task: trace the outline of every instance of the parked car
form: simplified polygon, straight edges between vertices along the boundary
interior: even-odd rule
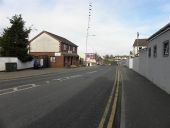
[[[40,60],[38,59],[34,59],[34,69],[42,68],[41,67]]]

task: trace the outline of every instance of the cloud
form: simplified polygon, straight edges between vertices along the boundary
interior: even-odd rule
[[[131,0],[129,3],[129,0],[110,0],[106,1],[102,0],[95,1],[93,0],[93,7],[92,16],[90,24],[91,27],[90,34],[95,34],[95,37],[89,37],[88,44],[88,52],[97,52],[103,55],[106,54],[129,54],[129,52],[132,48],[132,45],[136,37],[136,32],[140,32],[140,38],[147,38],[161,27],[168,23],[169,17],[169,9],[168,3],[170,4],[167,0],[150,0],[151,1],[145,0]],[[30,35],[30,39],[43,30],[46,30],[59,35],[65,37],[79,45],[79,49],[81,52],[85,52],[85,41],[87,25],[88,13],[88,7],[89,1],[81,0],[28,0],[30,1],[20,0],[5,0],[1,3],[0,14],[0,28],[3,28],[9,25],[9,22],[7,18],[12,16],[16,14],[21,14],[26,22],[27,27],[33,25],[33,30]],[[155,5],[152,7],[149,5]]]

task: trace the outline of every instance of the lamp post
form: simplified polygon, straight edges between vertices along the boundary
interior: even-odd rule
[[[92,3],[89,3],[89,9],[88,22],[87,30],[86,37],[86,52],[87,54],[87,49],[88,37],[90,36],[89,33],[90,25],[91,15],[92,7]]]
[[[139,41],[138,43],[139,36],[139,32],[137,32],[137,57],[139,54]]]
[[[91,18],[92,4],[92,2],[90,2],[89,5],[89,9],[88,22],[87,28],[86,39],[86,44],[85,57],[85,63],[87,66],[87,56],[86,58],[87,52],[87,45],[89,36],[92,36],[90,35],[89,34],[90,24]]]

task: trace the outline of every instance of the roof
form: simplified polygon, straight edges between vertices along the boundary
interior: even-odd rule
[[[30,43],[42,34],[45,33],[57,40],[65,44],[73,46],[78,47],[78,46],[65,38],[54,34],[46,31],[43,31],[40,33],[32,39],[31,38]]]
[[[152,39],[163,32],[164,32],[169,29],[170,29],[170,21],[168,24],[163,27],[151,36],[147,39],[150,40]]]
[[[147,39],[136,39],[133,45],[134,46],[147,46],[148,42]]]

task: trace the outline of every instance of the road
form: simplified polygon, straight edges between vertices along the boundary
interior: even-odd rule
[[[1,81],[0,84],[0,128],[98,128],[100,121],[102,117],[114,84],[115,77],[116,71],[116,66],[99,66],[97,67],[91,68],[83,70],[73,70],[69,72],[61,73],[56,73],[19,79],[6,81]]]

